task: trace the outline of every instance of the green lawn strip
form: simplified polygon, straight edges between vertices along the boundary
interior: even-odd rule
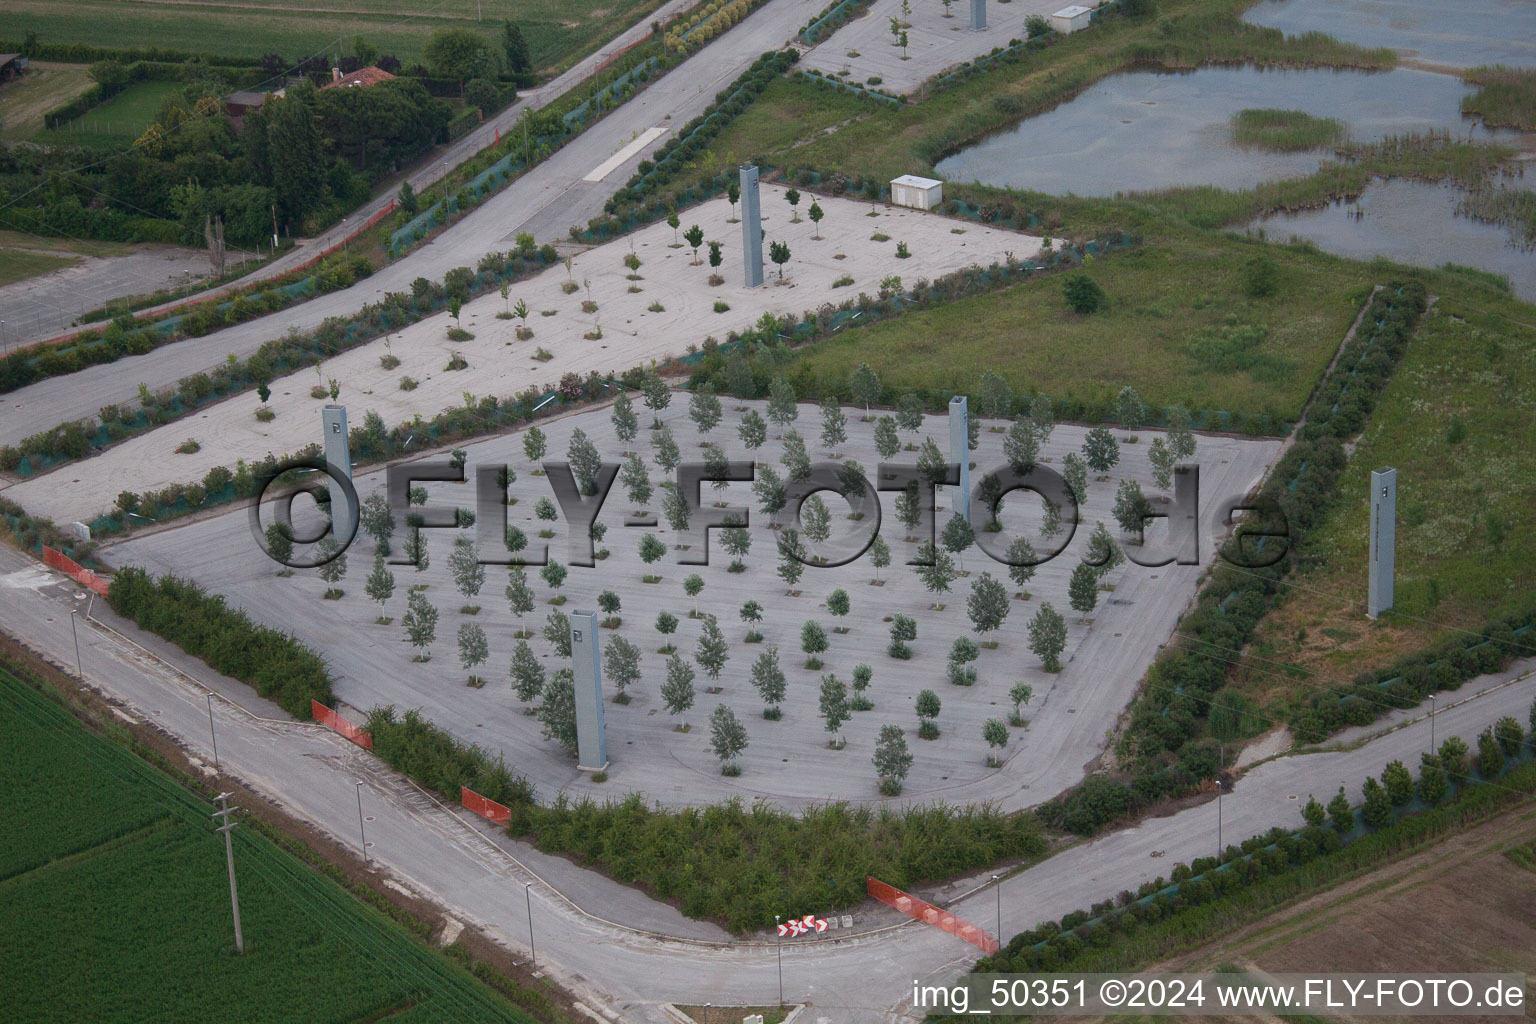
[[[62,268],[79,264],[81,257],[35,252],[12,248],[0,249],[0,285],[6,285],[30,278],[40,276]]]
[[[177,96],[184,87],[184,83],[169,81],[144,81],[133,84],[111,99],[93,108],[82,116],[56,129],[46,129],[38,134],[37,141],[54,144],[84,141],[82,136],[109,136],[115,139],[133,139],[139,137],[155,120],[166,99]]]
[[[1259,249],[1248,242],[1212,237],[1172,239],[1093,262],[1086,271],[1110,297],[1108,311],[1083,317],[1066,309],[1059,277],[1049,277],[839,334],[805,349],[791,372],[820,380],[844,381],[862,361],[878,367],[883,383],[892,386],[971,390],[984,369],[1000,373],[1017,393],[1033,392],[1094,403],[1112,402],[1121,387],[1131,383],[1152,406],[1176,404],[1294,420],[1355,315],[1371,276],[1363,264],[1273,247],[1264,251],[1277,264],[1279,285],[1273,296],[1249,299],[1243,285],[1244,262]]]
[[[509,1006],[452,963],[243,825],[233,832],[246,954],[235,956],[222,842],[212,828],[210,806],[116,743],[86,731],[63,707],[9,673],[0,670],[0,707],[5,708],[7,742],[54,750],[80,785],[91,785],[118,800],[152,805],[170,824],[140,832],[112,846],[0,887],[0,936],[26,936],[46,927],[47,943],[23,945],[27,968],[0,976],[0,1002],[15,1019],[144,1021],[185,1020],[249,1021],[283,1019],[338,1023],[375,1018],[397,1006],[424,1004],[434,1010],[415,1019],[531,1022],[533,1018]],[[64,804],[77,816],[105,820],[107,832],[117,826],[113,807]],[[51,785],[36,774],[5,780],[6,797]],[[19,829],[25,842],[35,833]]]

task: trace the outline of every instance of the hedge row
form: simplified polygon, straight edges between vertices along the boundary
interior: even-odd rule
[[[831,4],[820,12],[798,30],[795,36],[802,42],[812,47],[826,36],[830,36],[850,20],[869,8],[874,0],[834,0]]]
[[[260,70],[244,67],[223,67],[200,64],[190,65],[161,61],[139,60],[126,67],[128,81],[124,84],[95,84],[70,101],[45,113],[44,122],[46,128],[54,129],[79,117],[137,83],[145,81],[185,81],[214,74],[231,87],[253,86],[265,76]]]
[[[328,705],[334,702],[329,676],[323,656],[287,633],[254,623],[243,611],[230,608],[221,596],[206,594],[198,584],[168,575],[156,579],[136,566],[118,569],[110,584],[108,601],[114,611],[205,661],[214,670],[252,685],[262,697],[272,697],[288,714],[301,721],[310,719],[312,699]]]
[[[534,788],[524,776],[509,769],[500,755],[493,756],[481,746],[460,744],[451,735],[422,718],[419,709],[411,709],[398,717],[393,705],[370,709],[365,727],[371,733],[374,753],[392,767],[452,802],[459,802],[462,787],[466,787],[493,801],[509,806],[531,803],[535,798]]]
[[[1388,807],[1381,826],[1355,825],[1355,810],[1348,811],[1350,829],[1312,825],[1291,833],[1281,827],[1228,848],[1221,857],[1202,858],[1174,867],[1169,885],[1161,878],[1111,899],[1015,935],[1000,952],[977,963],[977,971],[1055,972],[1119,972],[1198,946],[1247,923],[1274,908],[1496,814],[1536,792],[1536,763],[1502,765],[1475,777],[1466,773],[1452,803],[1416,810]],[[1385,800],[1374,778],[1366,780],[1367,802]],[[1479,784],[1500,777],[1499,785]]]
[[[108,48],[76,43],[41,43],[33,35],[24,41],[0,40],[0,52],[18,52],[33,59],[71,63],[90,63],[106,60],[113,60],[125,63],[151,61],[179,64],[193,62],[208,65],[235,67],[259,67],[263,58],[202,53],[160,48]]]

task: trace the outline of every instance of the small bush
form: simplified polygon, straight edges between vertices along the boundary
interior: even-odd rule
[[[529,340],[534,337],[534,332],[531,328],[524,326],[520,326],[515,329],[515,335],[518,340],[523,341]]]
[[[457,352],[453,352],[448,363],[444,367],[444,371],[457,371],[467,369],[469,365],[461,353]]]
[[[387,371],[397,368],[400,364],[400,359],[390,354],[386,354],[380,358],[380,366]]]
[[[561,285],[562,291],[566,294],[570,294],[578,290],[580,286],[576,282],[568,280]]]
[[[321,400],[325,399],[329,397],[329,392],[327,388],[321,385],[316,385],[311,388],[310,395],[312,399]]]
[[[650,312],[658,313],[665,312],[665,307],[660,301],[654,301],[647,307]]]
[[[261,406],[255,412],[255,416],[258,421],[263,422],[269,422],[275,419],[276,413],[270,408],[266,406]]]
[[[404,376],[400,379],[399,386],[400,390],[409,392],[415,390],[419,383],[413,378],[409,376]]]
[[[201,445],[195,438],[188,438],[175,449],[176,453],[181,454],[193,454],[201,450]]]
[[[583,312],[588,314],[597,312],[598,308],[598,304],[594,301],[590,300],[583,300],[581,303],[581,308]]]
[[[876,232],[870,236],[870,240],[878,243],[882,243],[889,240],[890,236],[880,232]]]
[[[475,336],[467,330],[459,327],[454,327],[449,329],[446,333],[449,340],[457,342],[463,342],[473,340]]]
[[[547,362],[553,358],[552,354],[541,346],[537,348],[532,358],[538,361]]]
[[[713,304],[714,313],[724,313],[730,310],[730,307],[728,303],[722,300],[716,300]]]
[[[832,287],[834,288],[850,286],[854,284],[854,279],[850,276],[844,276],[839,278],[833,282]]]

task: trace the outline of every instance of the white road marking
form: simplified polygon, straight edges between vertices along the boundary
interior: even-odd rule
[[[592,183],[599,182],[642,149],[665,133],[666,129],[659,127],[652,127],[647,129],[632,141],[611,156],[582,179],[583,182]]]

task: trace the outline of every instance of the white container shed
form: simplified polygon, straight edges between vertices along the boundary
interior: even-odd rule
[[[1093,8],[1081,5],[1070,5],[1054,13],[1051,17],[1052,28],[1063,34],[1067,34],[1087,28],[1091,24]]]
[[[943,202],[942,189],[943,181],[912,175],[902,175],[890,181],[892,204],[924,210],[932,209]]]

